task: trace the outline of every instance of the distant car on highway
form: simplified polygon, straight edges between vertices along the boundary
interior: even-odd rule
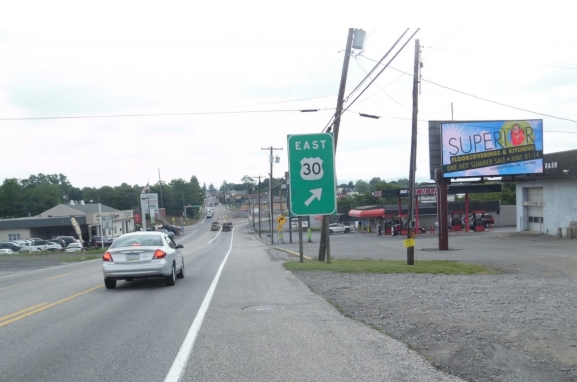
[[[221,228],[219,223],[217,222],[213,222],[211,225],[211,231],[219,231],[220,229]]]
[[[124,234],[118,238],[104,254],[102,266],[105,287],[109,289],[115,288],[118,280],[131,281],[135,279],[164,278],[167,286],[174,286],[177,278],[184,278],[184,263],[183,256],[180,250],[184,245],[177,244],[163,232],[155,231],[153,232],[136,232]]]

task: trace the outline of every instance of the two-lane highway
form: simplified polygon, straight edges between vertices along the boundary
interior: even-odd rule
[[[163,280],[120,281],[116,289],[106,290],[103,286],[100,260],[57,267],[0,278],[0,368],[2,381],[270,381],[335,380],[430,381],[455,380],[440,373],[401,343],[340,315],[333,307],[311,292],[295,277],[284,269],[279,258],[241,224],[236,223],[232,232],[210,232],[210,218],[178,237],[184,246],[186,274],[174,287],[167,287]]]

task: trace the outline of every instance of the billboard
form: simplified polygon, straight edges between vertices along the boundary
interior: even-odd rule
[[[507,121],[485,121],[445,122],[441,124],[442,161],[442,172],[444,178],[482,177],[497,177],[507,175],[538,174],[543,173],[543,120],[509,120]]]

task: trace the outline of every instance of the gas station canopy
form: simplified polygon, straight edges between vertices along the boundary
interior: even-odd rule
[[[383,208],[380,208],[376,209],[358,210],[354,209],[349,211],[349,216],[351,217],[362,218],[369,218],[384,217],[385,215],[385,209]]]

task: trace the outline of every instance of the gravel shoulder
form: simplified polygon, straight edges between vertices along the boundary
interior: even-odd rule
[[[486,258],[479,262],[499,270],[501,274],[465,276],[445,275],[404,275],[352,274],[298,271],[294,273],[305,285],[335,306],[342,314],[383,332],[407,344],[427,358],[441,370],[469,381],[577,381],[577,247],[555,247],[555,242],[547,243],[549,238],[540,239],[538,244],[525,240],[526,244],[551,249],[544,257],[528,255],[526,261],[521,257]],[[515,240],[517,235],[508,235],[507,240]]]

